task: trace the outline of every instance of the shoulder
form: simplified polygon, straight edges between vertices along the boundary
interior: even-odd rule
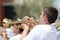
[[[37,25],[33,28],[36,29],[47,29],[52,30],[50,29],[54,29],[56,28],[52,25]]]
[[[56,30],[54,26],[52,25],[37,25],[30,31],[33,33],[37,33],[35,34],[41,33],[39,34],[43,33],[47,33],[56,32]]]
[[[10,40],[19,40],[21,36],[21,34],[18,34],[18,35],[11,37]]]
[[[52,26],[50,25],[37,25],[31,30],[40,30],[38,31],[42,30],[40,31],[44,30],[48,30],[52,29]]]
[[[15,40],[16,36],[14,36],[9,39],[10,40]]]

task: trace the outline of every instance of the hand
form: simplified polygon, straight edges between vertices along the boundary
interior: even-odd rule
[[[23,28],[24,26],[24,32],[23,30],[22,35],[20,39],[21,40],[23,40],[25,38],[28,33],[29,27],[30,26],[26,24],[22,24]]]
[[[26,23],[29,23],[30,22],[30,18],[28,16],[24,16],[26,17],[23,17],[23,21]]]
[[[3,31],[2,34],[2,40],[6,40],[6,32]]]
[[[22,25],[24,29],[25,30],[29,30],[29,25],[25,24],[22,24]]]
[[[2,37],[5,37],[6,36],[6,32],[2,32]]]

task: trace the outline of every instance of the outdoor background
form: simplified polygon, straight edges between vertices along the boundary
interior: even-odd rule
[[[39,18],[39,15],[41,14],[41,10],[42,10],[42,8],[47,7],[47,6],[53,6],[56,7],[57,9],[60,10],[60,0],[10,0],[9,1],[7,0],[7,2],[3,3],[3,4],[6,9],[5,10],[11,10],[8,12],[8,15],[10,11],[12,10],[12,12],[10,14],[12,13],[13,14],[16,15],[16,17],[21,18],[27,15],[27,16],[33,17],[37,19]],[[14,13],[12,13],[13,11]],[[14,14],[15,12],[16,14]],[[6,17],[8,17],[7,15]],[[13,6],[13,7],[12,6]],[[13,10],[12,10],[13,9]],[[7,12],[6,12],[7,13]]]
[[[39,19],[39,17],[43,8],[45,7],[52,6],[58,9],[59,13],[57,22],[58,20],[59,22],[60,16],[60,0],[0,0],[0,16],[1,16],[0,19],[1,20],[4,18],[13,19],[11,20],[16,20],[18,18],[22,19],[24,16],[34,17],[35,19]],[[1,12],[1,10],[2,10],[2,11]],[[3,15],[1,15],[1,14],[2,14]]]
[[[38,19],[41,13],[42,8],[49,6],[53,6],[57,8],[59,11],[60,9],[60,0],[14,0],[14,2],[13,3],[17,5],[14,5],[15,12],[17,13],[17,17],[22,18],[24,16],[29,15],[27,16],[32,16],[37,19]]]

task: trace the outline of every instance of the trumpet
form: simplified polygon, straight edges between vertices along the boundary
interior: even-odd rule
[[[14,26],[18,28],[22,28],[21,25],[22,21],[9,21],[9,20],[5,18],[4,20],[3,18],[3,27],[7,28],[11,26]]]
[[[25,24],[29,24],[30,28],[32,28],[37,24],[36,20],[31,17],[32,18],[29,18],[25,19],[27,18],[20,19],[17,21],[9,21],[7,18],[3,19],[3,27],[8,28],[6,27],[14,26],[18,28],[24,28],[20,25],[24,23]]]

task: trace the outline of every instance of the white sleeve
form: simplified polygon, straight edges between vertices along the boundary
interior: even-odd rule
[[[36,27],[32,30],[31,31],[24,39],[25,40],[35,40],[38,33],[36,32],[38,32],[36,28]]]
[[[32,31],[23,39],[26,40],[33,40],[34,36],[35,36],[33,32]]]
[[[46,30],[47,28],[44,29],[42,26],[42,28],[36,27],[23,39],[26,40],[56,40],[57,36],[56,38],[56,33],[52,30],[48,30],[50,29]]]

